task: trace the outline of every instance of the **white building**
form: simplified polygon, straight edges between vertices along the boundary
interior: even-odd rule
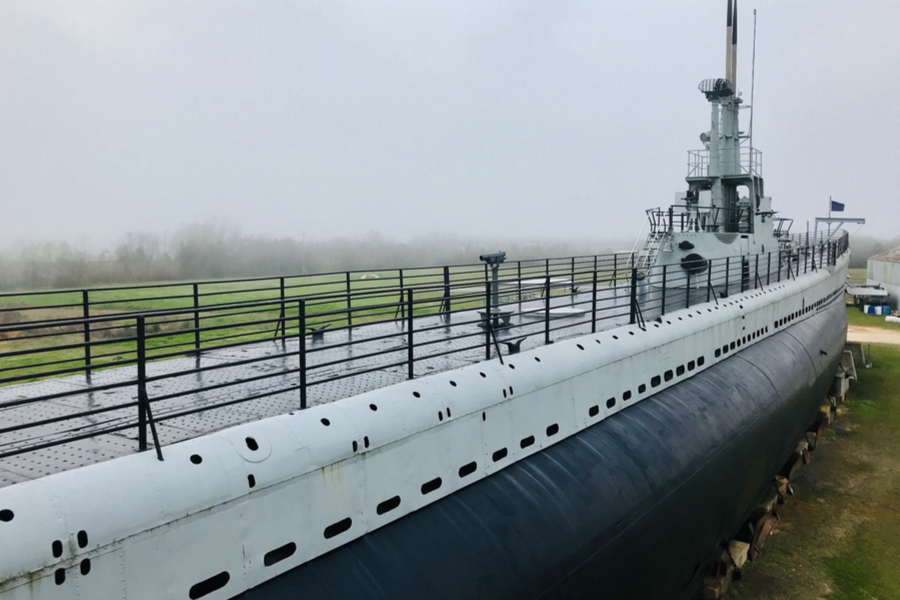
[[[880,284],[890,293],[890,305],[893,310],[900,310],[898,306],[898,299],[900,299],[900,247],[884,252],[869,258],[867,268],[867,284],[873,285]]]

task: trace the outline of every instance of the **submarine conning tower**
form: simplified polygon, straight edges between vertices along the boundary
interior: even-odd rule
[[[778,231],[773,227],[776,221],[769,197],[765,196],[761,167],[761,153],[752,146],[752,133],[740,131],[739,112],[746,107],[736,86],[737,70],[737,0],[728,0],[727,10],[725,78],[704,79],[698,86],[711,105],[710,128],[699,135],[704,148],[688,151],[687,190],[676,193],[674,204],[667,209],[654,208],[647,211],[650,224],[650,231],[639,254],[637,267],[649,277],[651,285],[680,288],[686,284],[677,278],[669,278],[664,285],[658,269],[663,266],[681,266],[699,276],[711,261],[732,257],[737,265],[747,262],[747,257],[778,250],[778,239],[788,232],[781,230],[785,223],[779,223]],[[696,276],[690,287],[707,285]]]

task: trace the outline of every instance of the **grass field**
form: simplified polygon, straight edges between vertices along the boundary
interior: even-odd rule
[[[273,337],[282,315],[281,294],[285,293],[284,316],[287,335],[297,335],[300,326],[298,298],[305,299],[306,327],[330,326],[331,330],[352,325],[395,319],[407,310],[408,290],[413,289],[415,314],[438,313],[444,293],[444,268],[419,268],[401,272],[397,270],[364,273],[316,275],[285,278],[283,293],[279,278],[252,281],[210,282],[196,284],[181,283],[87,290],[90,317],[109,320],[90,324],[92,369],[101,369],[129,362],[137,356],[135,312],[168,311],[146,316],[146,346],[148,359],[166,358],[201,349],[266,339]],[[28,322],[64,319],[83,319],[83,290],[0,295],[0,385],[20,382],[9,378],[60,376],[68,369],[77,373],[85,365],[84,324],[79,322],[49,324],[38,329],[23,328]],[[485,298],[484,266],[450,267],[452,311],[481,307]],[[574,274],[568,260],[550,266],[551,276],[570,279],[580,286],[592,280],[588,263],[578,264]],[[521,277],[543,279],[545,262],[540,262],[523,268]],[[501,273],[505,279],[519,275],[515,263]],[[567,289],[557,288],[552,294],[566,293]]]
[[[873,368],[859,370],[859,381],[853,383],[848,401],[839,409],[838,419],[814,452],[812,463],[801,469],[792,484],[797,495],[788,498],[775,534],[767,542],[765,556],[744,568],[744,580],[733,585],[727,597],[745,600],[808,600],[824,598],[842,600],[900,599],[900,435],[900,347],[872,346],[868,349]]]

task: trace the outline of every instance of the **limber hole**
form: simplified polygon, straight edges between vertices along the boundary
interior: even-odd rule
[[[467,476],[475,472],[477,468],[477,463],[473,461],[463,466],[459,470],[459,476],[462,478]]]
[[[627,400],[631,399],[632,395],[632,391],[628,390],[623,393],[623,400],[627,401]]]
[[[705,357],[702,356],[697,359],[697,363],[699,366],[703,366],[705,362]]]
[[[496,451],[492,454],[492,458],[494,462],[504,459],[508,455],[508,451],[505,447],[501,449]]]
[[[655,388],[656,387],[658,387],[661,383],[661,379],[659,375],[656,375],[651,378],[651,386]]]
[[[65,569],[60,568],[55,571],[54,577],[56,585],[61,585],[65,582],[66,576]]]
[[[271,566],[288,558],[296,552],[297,547],[294,542],[290,542],[265,554],[263,563],[266,567]]]
[[[193,454],[192,456],[191,454],[190,460],[193,464],[197,465],[201,464],[203,460],[201,456],[197,454]]]
[[[685,373],[685,369],[684,365],[679,365],[676,369],[676,375],[679,376],[683,375]]]
[[[607,399],[606,404],[607,408],[612,408],[616,403],[616,399],[614,397]]]
[[[324,531],[324,535],[325,539],[330,539],[349,530],[352,524],[352,519],[348,517],[344,519],[326,527]]]
[[[364,444],[365,448],[368,448],[369,446],[369,440],[368,436],[364,436]]]
[[[352,444],[352,448],[354,453],[358,451],[358,445],[357,441],[353,441]]]
[[[61,557],[63,552],[63,546],[61,540],[55,540],[52,544],[52,553],[55,558]]]
[[[85,530],[82,530],[77,533],[77,541],[79,548],[86,548],[88,544],[88,536]]]
[[[559,428],[558,424],[553,424],[549,426],[548,426],[546,430],[546,433],[548,437],[550,437],[558,433],[559,429]]]
[[[401,501],[400,496],[395,496],[378,504],[376,508],[376,512],[378,515],[382,515],[395,509],[400,505]]]
[[[4,510],[0,510],[0,522],[9,522],[13,520],[14,514],[12,510],[6,509],[2,509]]]
[[[421,486],[421,493],[424,495],[428,494],[440,488],[442,484],[442,479],[439,477],[427,482]]]
[[[255,476],[253,474],[249,474],[248,477],[248,482],[249,488],[254,488],[256,484]]]
[[[646,384],[640,384],[638,388],[638,392],[640,393],[644,393],[646,390]]]
[[[523,450],[524,449],[534,444],[536,438],[532,435],[525,438],[520,441],[520,446]]]
[[[252,437],[247,437],[245,440],[247,447],[252,451],[257,451],[259,448],[258,442]]]
[[[81,561],[80,566],[80,573],[84,576],[90,573],[91,567],[91,560],[86,558]]]
[[[330,421],[326,418],[322,418],[321,421],[321,423],[325,426],[330,426]]]
[[[191,587],[189,591],[189,599],[196,600],[213,592],[223,588],[230,581],[230,575],[226,570],[214,576],[200,582]]]
[[[589,408],[589,415],[590,417],[594,417],[598,415],[599,413],[599,406],[595,405]]]
[[[670,381],[673,379],[674,375],[672,370],[666,370],[664,374],[664,378],[666,382]],[[683,367],[678,367],[681,368],[683,372]]]

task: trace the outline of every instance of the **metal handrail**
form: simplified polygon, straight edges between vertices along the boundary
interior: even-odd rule
[[[446,282],[423,277],[418,285],[352,290],[348,300],[346,293],[319,293],[311,299],[294,297],[218,304],[204,308],[200,326],[168,331],[161,328],[173,317],[193,316],[194,307],[57,320],[53,326],[67,328],[52,346],[15,348],[23,338],[28,344],[53,338],[28,336],[28,332],[47,330],[48,321],[2,325],[0,332],[0,355],[5,363],[0,371],[0,386],[76,374],[85,377],[81,387],[35,395],[14,386],[8,400],[0,400],[0,413],[94,392],[120,393],[120,402],[49,418],[28,417],[0,429],[0,458],[68,442],[104,433],[137,429],[140,450],[148,449],[155,425],[183,416],[284,393],[296,393],[298,409],[307,407],[307,391],[323,384],[402,367],[409,378],[422,375],[416,368],[421,362],[456,354],[477,361],[471,353],[483,350],[483,359],[500,356],[499,335],[512,339],[525,335],[532,345],[596,331],[599,324],[646,324],[668,312],[807,274],[835,262],[849,249],[846,231],[833,240],[803,234],[792,237],[792,246],[761,255],[711,261],[698,273],[671,266],[652,267],[641,281],[636,267],[621,264],[614,255],[518,264],[504,270],[499,305],[492,305],[490,286],[481,269],[478,277]],[[170,404],[180,398],[260,382],[272,383],[233,398],[215,398],[200,405]],[[264,355],[236,357],[231,354],[201,363],[204,354],[247,347],[247,343],[276,345]],[[281,368],[236,377],[233,370],[268,361],[282,361]],[[331,341],[318,343],[308,327],[329,322]],[[115,338],[80,340],[81,330],[94,331],[100,325]],[[197,363],[192,367],[166,361],[183,356],[196,356]],[[150,386],[178,379],[179,387],[162,392]],[[109,377],[100,377],[108,369],[129,365],[138,372],[112,371]],[[93,424],[85,423],[86,416],[108,415]],[[250,317],[238,322],[219,322],[229,316]],[[91,356],[90,348],[107,347],[103,354]],[[54,431],[45,435],[39,430],[52,422]],[[193,385],[183,385],[190,374],[199,378]],[[402,318],[394,311],[399,303],[406,307]],[[195,334],[202,346],[194,348]]]

